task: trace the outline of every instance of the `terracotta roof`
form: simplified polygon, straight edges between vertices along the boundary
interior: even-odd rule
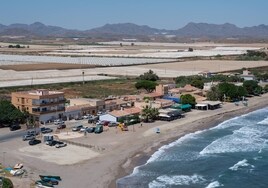
[[[155,93],[152,93],[144,94],[145,97],[161,97],[164,95],[159,93],[153,92]]]
[[[66,107],[66,110],[64,111],[68,112],[72,111],[81,110],[85,108],[93,108],[95,107],[88,104],[84,105],[82,105],[70,106]]]
[[[141,109],[136,107],[132,107],[134,108],[128,108],[121,110],[114,110],[108,113],[111,115],[116,117],[120,117],[125,116],[137,114],[141,112]]]

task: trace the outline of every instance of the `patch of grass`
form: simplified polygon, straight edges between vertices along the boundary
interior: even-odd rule
[[[137,92],[136,88],[135,87],[135,79],[115,79],[113,80],[88,81],[84,84],[80,82],[76,82],[53,84],[40,85],[30,86],[24,86],[12,87],[0,89],[0,94],[9,94],[12,92],[21,91],[25,91],[39,89],[43,88],[41,89],[57,90],[65,92],[65,97],[68,98],[78,97],[99,98],[104,98],[110,95],[118,96],[119,95],[136,94]]]

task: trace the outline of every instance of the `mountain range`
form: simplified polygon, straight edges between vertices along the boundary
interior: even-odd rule
[[[91,29],[82,31],[78,30],[73,30],[55,26],[49,26],[39,22],[36,22],[32,24],[18,24],[4,25],[0,24],[0,36],[25,36],[29,37],[33,36],[40,37],[89,37],[100,36],[98,37],[107,36],[126,36],[130,37],[147,36],[166,36],[168,35],[180,37],[198,37],[221,38],[237,38],[241,37],[246,38],[268,38],[268,25],[259,25],[257,26],[240,28],[233,24],[228,23],[222,24],[194,23],[189,23],[185,26],[179,29],[175,30],[160,29],[152,28],[146,25],[138,25],[131,23],[107,24],[101,27]]]

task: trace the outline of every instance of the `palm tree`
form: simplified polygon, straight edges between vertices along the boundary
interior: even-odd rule
[[[150,120],[155,120],[159,114],[158,109],[150,107],[151,106],[147,105],[142,109],[142,111],[141,115],[145,122],[148,122]]]

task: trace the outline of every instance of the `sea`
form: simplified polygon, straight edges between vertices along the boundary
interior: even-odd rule
[[[241,116],[230,119],[209,129],[192,133],[180,138],[174,142],[161,147],[158,151],[154,153],[144,165],[135,168],[132,174],[117,180],[117,188],[214,188],[218,187],[237,188],[268,188],[268,108],[264,108]]]

